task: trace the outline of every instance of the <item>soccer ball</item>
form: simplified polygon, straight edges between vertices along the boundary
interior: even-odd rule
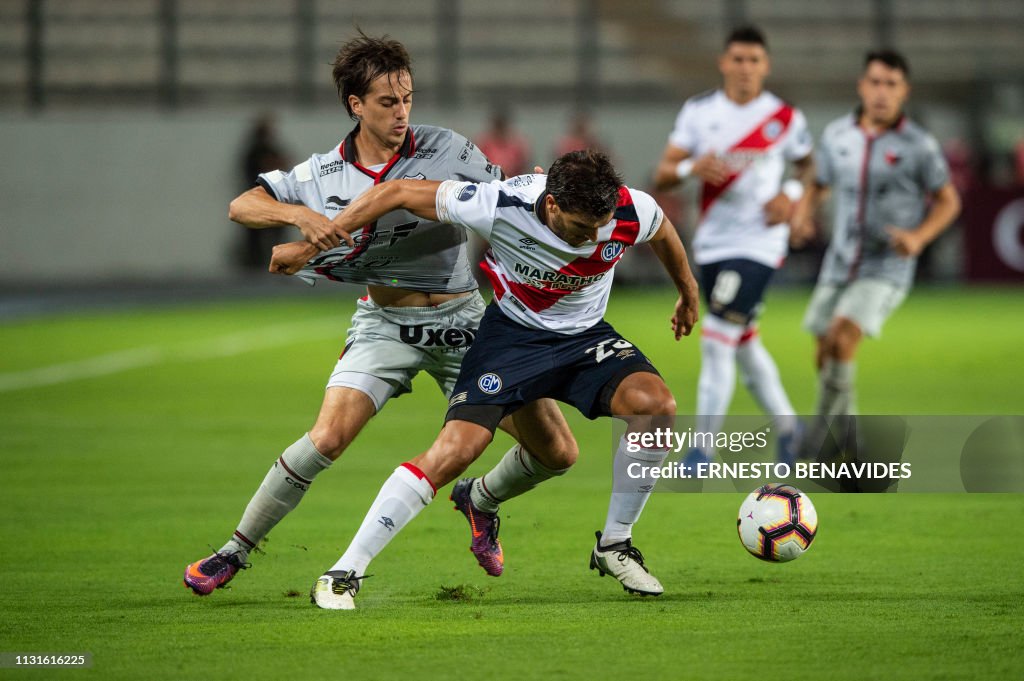
[[[789,484],[769,483],[752,492],[741,505],[737,522],[739,538],[745,548],[757,558],[772,562],[786,562],[799,557],[809,548],[817,532],[818,523],[816,510],[807,495]]]

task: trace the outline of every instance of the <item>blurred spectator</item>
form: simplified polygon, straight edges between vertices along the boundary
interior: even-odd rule
[[[501,166],[506,177],[511,177],[533,171],[528,165],[530,156],[528,140],[511,126],[507,108],[499,107],[494,110],[491,118],[489,128],[477,138],[476,144],[490,161]]]
[[[292,164],[278,137],[274,117],[268,114],[263,114],[255,120],[248,133],[240,161],[241,187],[243,191],[255,186],[257,176],[261,173],[279,169],[283,170],[289,168]],[[243,240],[238,259],[244,268],[265,270],[269,262],[273,246],[286,241],[286,227],[261,229],[243,229]]]
[[[609,150],[600,140],[593,130],[592,120],[586,111],[577,111],[570,122],[568,131],[557,140],[554,155],[555,159],[571,151],[593,149],[608,154]]]
[[[950,180],[960,194],[965,196],[976,183],[975,164],[974,155],[970,146],[965,141],[955,138],[948,141],[944,146],[943,151],[950,169]]]

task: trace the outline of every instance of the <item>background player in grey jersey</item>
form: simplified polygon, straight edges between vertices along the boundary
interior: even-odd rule
[[[367,284],[368,296],[358,304],[343,352],[328,383],[321,410],[313,428],[285,450],[271,468],[248,505],[231,539],[212,555],[187,566],[183,582],[197,594],[205,595],[227,583],[245,565],[249,552],[299,502],[318,473],[330,466],[389,398],[409,390],[412,379],[422,368],[432,375],[447,395],[454,385],[462,359],[485,310],[467,259],[465,231],[437,221],[422,220],[404,211],[394,211],[363,227],[345,247],[333,233],[331,218],[363,191],[391,177],[415,177],[420,179],[490,181],[501,174],[468,140],[447,129],[409,125],[413,86],[409,54],[398,41],[361,36],[341,47],[334,64],[334,80],[348,112],[359,123],[338,147],[325,154],[317,154],[288,172],[275,171],[260,175],[260,185],[231,201],[230,218],[252,228],[293,225],[314,245],[306,256],[328,250],[307,266],[304,276]],[[501,462],[509,467],[530,467],[534,484],[565,471],[576,459],[575,443],[557,406],[549,399],[530,406],[531,415],[513,415],[501,424],[520,441]]]
[[[817,337],[816,361],[819,372],[819,396],[816,410],[820,417],[805,439],[804,455],[812,455],[822,442],[827,417],[849,415],[855,411],[854,372],[856,351],[864,335],[879,336],[883,323],[904,298],[912,285],[917,255],[952,223],[961,204],[936,139],[906,117],[902,110],[909,93],[907,59],[893,50],[868,52],[858,87],[861,104],[856,111],[827,125],[818,148],[816,183],[809,190],[806,202],[800,205],[792,223],[797,239],[804,239],[813,229],[810,217],[832,187],[836,195],[834,226],[822,268],[804,320],[805,327]]]

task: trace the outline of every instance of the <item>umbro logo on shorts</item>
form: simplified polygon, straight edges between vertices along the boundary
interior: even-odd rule
[[[452,397],[449,403],[449,408],[454,407],[464,402],[468,399],[468,392],[464,391],[457,394]]]
[[[478,378],[478,386],[481,391],[488,394],[493,394],[497,393],[501,390],[502,384],[501,378],[496,373],[487,373]]]

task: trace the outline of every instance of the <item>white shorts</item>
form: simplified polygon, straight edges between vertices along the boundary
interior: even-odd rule
[[[868,337],[880,337],[882,325],[907,296],[908,289],[889,281],[878,279],[858,279],[847,285],[818,284],[814,290],[803,321],[804,328],[819,337],[826,334],[833,320],[840,317],[853,320]]]
[[[410,391],[412,379],[422,370],[427,371],[435,380],[446,396],[450,396],[459,372],[463,357],[474,339],[486,306],[478,291],[469,295],[449,301],[435,307],[381,307],[368,298],[359,300],[347,335],[345,347],[327,383],[327,387],[345,387],[358,390],[369,396],[378,412],[390,398]]]

